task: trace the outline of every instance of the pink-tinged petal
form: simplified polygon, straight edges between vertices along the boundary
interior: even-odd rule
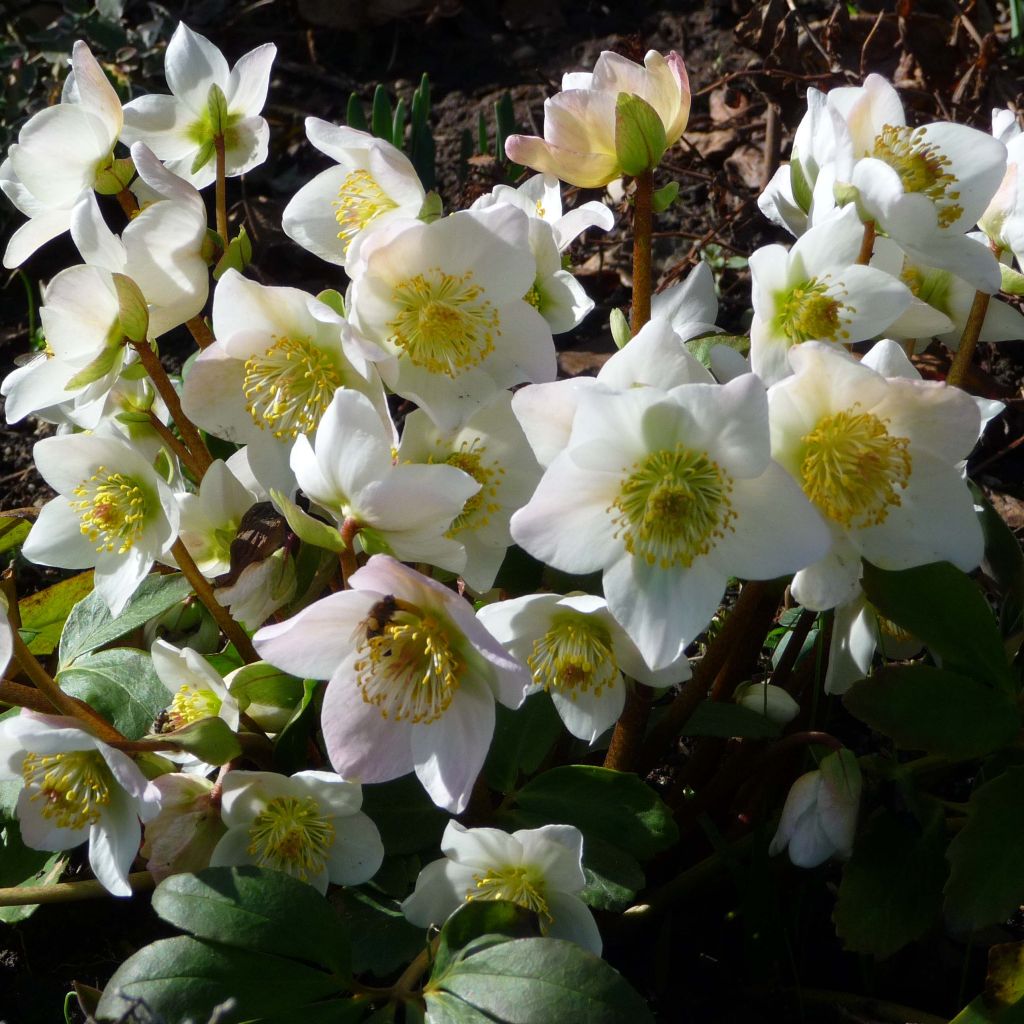
[[[603,948],[601,935],[591,910],[576,896],[563,892],[556,891],[547,893],[548,910],[552,918],[545,934],[550,938],[555,938],[574,942],[600,957]]]
[[[345,662],[328,684],[321,713],[321,726],[332,767],[346,780],[362,784],[389,781],[411,772],[415,766],[412,749],[413,735],[426,727],[384,718],[376,707],[365,701],[357,683],[352,663],[354,659]]]
[[[533,136],[512,135],[506,139],[505,152],[509,159],[539,172],[553,174],[569,184],[584,188],[597,188],[606,184],[622,174],[616,156],[605,153],[582,153],[560,148]]]
[[[240,57],[230,73],[225,94],[229,111],[247,117],[253,116],[260,113],[266,101],[272,65],[277,52],[276,46],[271,43],[264,43]]]
[[[195,32],[183,23],[179,23],[167,47],[165,55],[165,76],[171,92],[197,114],[205,111],[210,85],[217,84],[225,93],[229,85],[229,69],[223,54],[205,37]]]
[[[112,895],[126,897],[131,895],[131,888],[128,882],[128,874],[141,842],[142,832],[134,804],[123,791],[115,788],[111,793],[103,820],[90,828],[89,862],[96,878]]]
[[[370,880],[380,868],[385,852],[377,827],[369,817],[360,812],[335,820],[335,841],[328,853],[327,864],[328,875],[331,882],[343,885],[358,885]]]
[[[343,591],[318,600],[284,622],[262,627],[253,638],[254,646],[262,659],[294,675],[316,679],[329,679],[341,664],[351,657],[361,634],[365,633],[365,622],[372,608],[389,591],[375,592],[361,589]]]
[[[412,727],[412,749],[416,774],[434,803],[454,814],[460,814],[467,806],[472,788],[484,762],[494,730],[494,699],[489,690],[482,686],[467,685],[465,680],[441,718],[431,724]]]

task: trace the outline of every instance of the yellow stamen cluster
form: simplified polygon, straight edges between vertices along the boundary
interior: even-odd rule
[[[383,190],[370,173],[364,169],[357,169],[347,175],[338,191],[338,198],[331,203],[335,210],[335,217],[340,229],[337,237],[343,242],[343,251],[347,251],[355,235],[366,227],[374,219],[399,206]]]
[[[525,301],[539,311],[540,309],[542,299],[540,291],[536,283],[535,283],[523,297]]]
[[[73,490],[74,499],[69,504],[80,514],[80,530],[99,551],[127,553],[144,528],[149,506],[148,494],[132,477],[119,473],[111,473],[101,464],[94,474]]]
[[[23,759],[22,770],[26,791],[31,802],[39,803],[42,816],[60,828],[71,829],[83,829],[99,821],[105,807],[109,805],[114,782],[109,768],[100,753],[94,749],[47,755],[28,753]]]
[[[357,684],[365,702],[374,705],[385,719],[425,724],[438,720],[448,708],[459,686],[464,660],[453,645],[446,626],[434,615],[399,609],[384,624],[376,617],[367,626],[359,646],[360,657],[354,664]]]
[[[553,921],[546,898],[546,886],[543,878],[536,869],[526,866],[508,866],[489,870],[486,874],[474,875],[475,887],[467,891],[466,900],[498,900],[509,901],[537,914],[549,924]]]
[[[469,528],[481,528],[487,526],[491,516],[500,510],[501,504],[496,500],[505,469],[495,462],[485,463],[486,447],[478,437],[471,442],[463,442],[458,450],[450,453],[443,462],[465,472],[481,485],[479,490],[468,499],[446,533],[447,537],[453,537],[462,530]]]
[[[793,345],[809,340],[844,342],[851,336],[845,328],[851,319],[843,313],[850,308],[831,293],[828,280],[812,278],[778,297],[777,327]]]
[[[319,804],[312,798],[278,797],[269,801],[265,807],[254,819],[248,831],[250,840],[248,852],[260,867],[267,867],[285,872],[304,881],[319,875],[323,869],[335,837],[334,824],[322,814]]]
[[[394,287],[393,298],[399,312],[388,324],[392,342],[404,351],[413,365],[453,377],[481,363],[494,350],[494,339],[501,334],[499,313],[485,297],[485,290],[475,282],[472,270],[455,276],[433,268],[401,282]]]
[[[706,453],[693,451],[679,443],[674,448],[652,452],[629,468],[618,495],[607,511],[614,514],[617,538],[621,537],[628,552],[652,565],[668,568],[674,566],[689,567],[697,557],[707,554],[716,540],[724,536],[736,515],[729,500],[733,482]]]
[[[309,434],[316,428],[339,387],[343,385],[343,377],[333,354],[318,347],[308,339],[285,336],[277,339],[265,352],[250,357],[245,361],[243,387],[248,410],[254,422],[262,429],[270,429],[274,436],[283,439],[294,439],[300,434]]]
[[[907,487],[912,465],[908,438],[891,436],[884,421],[871,413],[857,412],[855,407],[821,418],[814,430],[802,438],[804,453],[801,464],[801,479],[804,492],[828,518],[847,528],[858,528],[881,524],[887,518],[890,508],[901,504],[900,492]]]
[[[200,689],[185,683],[174,696],[168,712],[168,720],[174,729],[182,728],[197,721],[218,715],[223,701],[210,689]]]
[[[565,612],[555,616],[548,631],[534,643],[532,651],[527,660],[535,682],[549,690],[556,689],[565,693],[575,702],[578,693],[592,691],[598,698],[605,687],[613,683],[620,674],[608,629],[599,620],[581,613]]]
[[[937,205],[939,224],[945,227],[959,219],[964,210],[957,203],[961,193],[955,187],[959,181],[950,170],[951,160],[936,147],[925,142],[925,129],[905,126],[885,125],[875,140],[871,156],[883,161],[898,173],[906,192],[922,193]]]

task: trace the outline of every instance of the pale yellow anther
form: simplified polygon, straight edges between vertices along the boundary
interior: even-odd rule
[[[505,469],[495,462],[485,463],[486,447],[478,437],[471,442],[463,442],[458,450],[450,453],[443,459],[443,463],[460,469],[481,485],[479,490],[466,501],[461,512],[453,521],[445,535],[449,538],[468,528],[478,529],[488,525],[491,516],[500,510],[501,506],[497,499],[501,478],[505,473]]]
[[[316,800],[312,798],[279,797],[269,801],[265,807],[254,819],[248,831],[249,839],[248,852],[259,866],[279,870],[305,881],[315,877],[322,872],[335,837],[334,824],[323,815]]]
[[[168,718],[172,728],[179,729],[208,717],[216,717],[220,712],[222,701],[212,690],[198,688],[185,684],[179,688],[173,699],[168,712]]]
[[[537,870],[528,866],[509,866],[490,870],[483,874],[473,876],[476,885],[466,892],[466,900],[497,900],[508,901],[535,913],[545,919],[544,924],[550,924],[553,920],[546,898],[546,886],[543,878]]]
[[[859,528],[884,523],[891,508],[901,505],[901,493],[908,484],[912,465],[908,439],[891,435],[884,421],[871,413],[859,412],[854,407],[822,418],[811,432],[802,438],[801,483],[806,494],[825,516],[847,528]]]
[[[31,802],[39,804],[41,815],[58,827],[68,829],[83,829],[99,821],[104,808],[109,805],[114,781],[109,768],[100,753],[94,749],[47,755],[29,753],[23,758],[22,769],[26,792]]]
[[[74,499],[70,501],[71,507],[79,513],[81,533],[96,545],[96,551],[123,554],[129,551],[144,528],[149,506],[148,492],[131,477],[120,473],[111,473],[102,464],[94,474],[73,490]]]
[[[851,318],[845,312],[850,308],[838,299],[832,292],[828,281],[813,278],[796,286],[779,296],[777,302],[778,313],[776,320],[778,328],[793,345],[809,340],[844,342],[849,341],[850,333],[845,329]]]
[[[575,701],[579,692],[592,692],[596,696],[600,696],[604,688],[614,682],[619,673],[610,634],[606,626],[594,617],[571,611],[556,613],[548,631],[534,643],[528,662],[534,681],[548,690],[558,690]]]
[[[245,362],[243,388],[247,409],[257,426],[271,431],[275,437],[288,440],[315,430],[338,388],[345,383],[335,355],[318,347],[306,338],[280,337],[263,353],[249,357]]]
[[[337,236],[342,242],[343,252],[347,251],[356,234],[381,215],[398,207],[367,170],[359,169],[347,174],[338,191],[338,198],[331,203],[335,210],[335,217],[340,229]]]
[[[939,224],[944,227],[958,220],[964,211],[957,201],[960,197],[957,178],[950,170],[951,160],[935,146],[927,143],[924,128],[885,125],[875,140],[871,156],[882,161],[895,170],[899,176],[906,192],[922,193],[937,205]]]
[[[621,539],[629,553],[661,568],[689,567],[697,557],[708,553],[714,543],[732,529],[732,521],[735,517],[729,498],[733,481],[706,453],[693,451],[678,443],[675,448],[652,452],[629,468],[618,495],[607,511],[612,514],[617,537]]]

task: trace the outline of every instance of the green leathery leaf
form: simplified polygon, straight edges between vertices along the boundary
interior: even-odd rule
[[[54,585],[20,600],[19,607],[21,622],[19,632],[32,654],[47,655],[53,652],[62,641],[62,629],[66,634],[67,628],[65,623],[69,622],[75,608],[93,589],[93,571],[89,570]]]

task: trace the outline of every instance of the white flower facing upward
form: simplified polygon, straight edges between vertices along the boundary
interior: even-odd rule
[[[337,166],[324,170],[296,193],[283,212],[282,225],[286,234],[300,245],[328,262],[344,266],[357,255],[357,241],[368,231],[379,228],[396,219],[418,217],[425,199],[425,191],[410,160],[393,145],[368,133],[345,126],[336,126],[318,118],[310,117],[305,120],[306,134],[313,146],[336,161]]]
[[[586,886],[582,863],[583,836],[575,826],[551,825],[509,833],[493,828],[467,828],[451,820],[442,838],[441,849],[445,857],[426,866],[418,875],[414,892],[401,905],[407,920],[420,927],[439,926],[467,900],[506,900],[536,914],[543,935],[575,942],[599,956],[602,948],[601,937],[592,913],[577,894]]]
[[[70,718],[24,712],[0,723],[0,778],[20,780],[23,784],[16,808],[23,842],[34,850],[68,850],[89,841],[89,862],[98,881],[115,896],[131,896],[127,875],[139,848],[142,833],[140,822],[152,819],[159,811],[160,793],[127,755],[105,744],[78,727],[77,721]]]
[[[173,698],[168,709],[168,727],[173,730],[180,729],[209,717],[219,717],[235,732],[239,726],[239,706],[221,675],[196,651],[189,648],[179,649],[159,638],[151,648],[153,667],[159,679],[167,688]]]
[[[366,535],[384,543],[397,558],[408,561],[423,561],[458,573],[466,565],[466,550],[450,531],[451,524],[464,510],[467,502],[481,490],[481,483],[460,467],[456,459],[450,464],[410,464],[397,461],[393,453],[393,430],[385,426],[368,399],[360,393],[340,388],[318,427],[312,445],[305,436],[298,437],[291,456],[291,467],[304,494],[334,517],[340,527],[347,518],[355,521],[365,535],[358,543],[365,549]]]
[[[787,797],[777,831],[769,847],[769,855],[775,855],[786,849],[793,864],[799,867],[814,868],[834,855],[846,858],[852,853],[861,792],[861,774],[856,757],[848,750],[842,749],[823,758],[818,770],[807,773],[794,782]]]
[[[705,628],[720,603],[729,576],[768,580],[816,562],[828,549],[829,534],[822,520],[769,453],[767,405],[763,383],[748,373],[724,385],[688,384],[664,392],[651,386],[610,393],[592,387],[580,395],[567,448],[550,463],[529,505],[512,516],[512,537],[529,553],[555,568],[578,575],[602,570],[604,592],[609,608],[653,669],[665,668]]]
[[[781,245],[768,245],[756,250],[750,258],[754,315],[750,330],[752,368],[768,385],[791,373],[786,354],[793,346],[809,340],[845,345],[866,340],[882,332],[912,305],[911,291],[900,280],[874,267],[856,265],[864,229],[854,209],[848,209],[829,222],[809,229],[788,252]]]
[[[213,849],[210,866],[254,865],[285,872],[325,893],[329,884],[357,885],[370,880],[382,864],[384,849],[376,826],[361,810],[362,788],[332,773],[309,770],[287,777],[270,772],[230,771],[223,779],[221,814],[228,831]]]
[[[373,232],[360,247],[359,257],[347,267],[352,280],[350,312],[354,324],[380,351],[378,368],[385,383],[398,394],[419,404],[442,430],[453,429],[497,391],[524,382],[553,381],[557,373],[554,345],[549,325],[527,299],[536,278],[536,264],[529,247],[529,218],[516,207],[504,204],[482,211],[461,211],[431,223],[400,220]]]
[[[34,445],[33,455],[39,473],[59,494],[43,507],[21,551],[30,561],[70,569],[95,568],[95,587],[114,616],[118,615],[157,559],[167,554],[177,535],[179,515],[171,490],[143,457],[124,441],[99,436],[69,435],[42,439]]]
[[[984,543],[970,493],[957,467],[975,445],[980,425],[979,408],[969,394],[942,384],[893,374],[887,363],[909,364],[896,342],[877,342],[861,363],[834,348],[809,341],[789,353],[795,374],[769,388],[772,456],[791,474],[828,523],[832,538],[827,554],[796,574],[792,595],[805,607],[822,611],[851,600],[858,591],[862,556],[880,568],[897,570],[946,559],[967,572],[980,564]]]
[[[122,103],[86,44],[80,40],[74,44],[71,62],[73,71],[66,81],[61,102],[37,113],[26,122],[0,168],[0,188],[19,211],[30,218],[10,238],[3,259],[6,268],[17,267],[46,242],[69,229],[72,210],[84,190],[92,190],[100,174],[111,166],[113,150],[122,128]]]
[[[512,395],[503,390],[468,418],[463,426],[454,431],[441,432],[421,409],[406,416],[398,452],[399,463],[443,464],[460,469],[481,486],[469,497],[446,531],[446,536],[464,546],[467,560],[460,573],[472,590],[482,594],[491,588],[511,541],[509,522],[512,514],[529,500],[542,472],[533,456],[511,407]]]
[[[464,810],[486,755],[494,729],[494,699],[513,709],[522,704],[531,676],[481,624],[466,601],[457,594],[385,555],[375,555],[348,580],[352,588],[319,600],[285,622],[262,628],[253,639],[261,658],[286,671],[306,678],[329,679],[322,711],[322,730],[332,766],[345,778],[363,783],[384,782],[414,771],[435,803],[455,814]]]
[[[172,95],[144,95],[125,105],[122,140],[127,144],[143,141],[171,171],[201,189],[215,180],[214,135],[218,127],[213,121],[211,107],[216,107],[214,88],[221,93],[227,111],[219,126],[225,139],[226,175],[237,177],[266,160],[269,135],[268,124],[260,114],[266,99],[272,63],[277,52],[274,44],[264,44],[242,56],[230,71],[222,53],[209,40],[180,23],[172,36],[165,54],[165,76]]]
[[[648,667],[636,647],[610,613],[603,598],[582,593],[563,596],[556,594],[535,594],[484,606],[478,613],[481,622],[516,657],[530,666],[535,687],[548,692],[558,713],[570,734],[592,743],[617,720],[624,704],[626,691],[624,675],[649,686],[665,686],[691,678],[689,663],[684,653],[665,668],[655,673]]]

